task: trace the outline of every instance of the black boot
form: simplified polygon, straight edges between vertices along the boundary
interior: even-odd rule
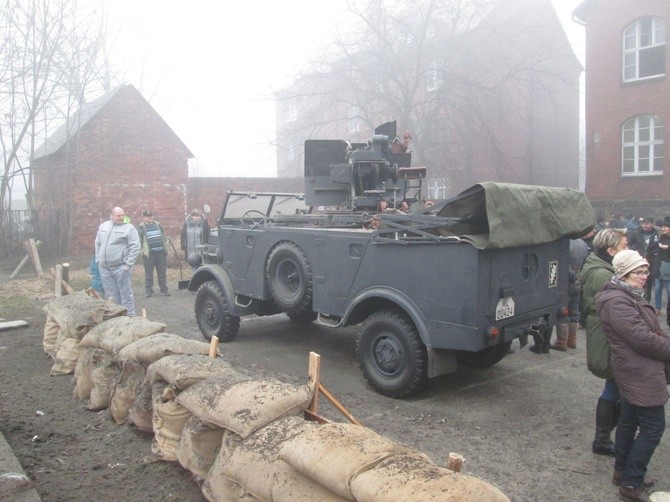
[[[596,428],[595,437],[592,446],[592,452],[595,454],[610,456],[615,456],[614,445],[610,438],[611,433],[616,425],[617,406],[617,402],[599,398],[596,411]]]

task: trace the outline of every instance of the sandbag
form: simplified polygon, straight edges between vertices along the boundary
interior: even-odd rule
[[[364,427],[351,424],[329,423],[305,430],[302,434],[296,436],[283,445],[279,456],[296,470],[309,478],[326,487],[343,498],[354,499],[350,487],[351,480],[360,472],[365,471],[384,459],[400,453],[412,454],[428,463],[433,463],[425,454],[401,445]]]
[[[50,373],[51,376],[58,375],[73,374],[80,352],[77,340],[73,338],[69,338],[60,343],[54,357],[54,363],[52,366]]]
[[[209,354],[209,345],[208,343],[187,339],[175,334],[163,333],[158,333],[146,337],[131,343],[119,351],[119,357],[122,359],[133,359],[146,365],[153,363],[163,357],[176,354]]]
[[[43,350],[52,358],[54,357],[56,352],[55,348],[57,337],[58,339],[59,328],[58,323],[51,317],[47,315],[47,318],[45,324],[43,339]]]
[[[164,357],[151,364],[147,369],[145,384],[151,385],[157,381],[162,380],[172,385],[181,390],[184,390],[204,379],[219,375],[237,373],[230,364],[219,358],[213,358],[200,354],[178,354]]]
[[[233,434],[225,429],[216,427],[211,427],[201,421],[196,416],[191,416],[186,422],[181,433],[179,443],[176,449],[176,457],[181,466],[200,478],[205,479],[222,445],[224,433]]]
[[[496,488],[482,480],[474,477],[461,474],[425,462],[413,456],[401,455],[394,455],[383,460],[368,470],[356,474],[351,482],[351,492],[357,502],[394,502],[402,500],[417,502],[509,502],[509,498]]]
[[[44,306],[43,311],[59,325],[59,331],[54,348],[56,352],[65,339],[73,338],[78,342],[93,327],[105,320],[114,317],[125,315],[127,311],[124,307],[98,299],[91,298],[86,292],[81,291],[57,298]]]
[[[108,319],[93,327],[81,340],[80,345],[82,348],[89,347],[101,348],[110,352],[115,353],[131,343],[145,337],[164,331],[166,325],[162,323],[153,321],[137,316],[133,317],[123,316]]]
[[[298,387],[275,380],[254,380],[244,381],[230,385],[231,376],[210,378],[194,385],[180,394],[178,401],[207,423],[226,428],[245,438],[255,431],[275,420],[284,417],[304,413],[311,399],[315,387],[306,385]]]
[[[82,401],[90,398],[91,392],[93,385],[91,378],[92,364],[92,358],[96,349],[90,348],[86,348],[81,350],[74,370],[73,383],[74,384],[73,395]]]
[[[278,460],[275,471],[273,475],[272,496],[271,500],[274,502],[311,502],[315,501],[326,502],[342,502],[353,499],[345,499],[334,493],[323,486],[303,475],[282,460]]]
[[[210,470],[203,486],[203,493],[215,493],[222,489],[221,485],[227,479],[241,486],[245,490],[261,500],[272,500],[272,490],[274,474],[277,468],[279,452],[283,443],[310,427],[315,427],[314,423],[306,421],[300,417],[288,417],[276,421],[260,429],[239,443],[233,452],[221,450]]]
[[[143,365],[133,360],[126,360],[122,362],[121,373],[118,381],[112,390],[109,409],[111,415],[116,424],[122,424],[126,422],[130,410],[136,398],[145,376],[146,370]],[[83,356],[80,355],[80,361]]]
[[[158,382],[152,386],[141,386],[138,391],[137,396],[129,412],[128,420],[136,426],[140,430],[153,435],[153,401],[158,399],[167,385],[165,382]]]
[[[87,410],[96,411],[108,408],[110,404],[112,390],[116,384],[121,371],[119,366],[114,359],[112,354],[102,349],[94,349],[91,361],[91,376],[92,386],[89,403],[85,406]]]
[[[216,485],[216,490],[212,490],[211,487],[206,484],[203,485],[202,490],[203,494],[208,501],[213,502],[255,502],[261,500],[245,490],[243,487],[223,477]]]
[[[153,402],[153,419],[152,421],[154,433],[151,449],[153,454],[165,461],[177,461],[176,452],[184,425],[191,415],[190,411],[175,401],[175,389],[168,386],[164,390],[159,399]]]

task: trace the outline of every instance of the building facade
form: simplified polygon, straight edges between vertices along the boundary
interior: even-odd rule
[[[670,214],[670,175],[668,171],[666,137],[667,126],[670,121],[670,81],[666,75],[668,58],[667,29],[670,18],[670,3],[666,0],[585,0],[574,12],[575,20],[586,26],[586,192],[597,212],[607,216],[613,213],[662,216]]]

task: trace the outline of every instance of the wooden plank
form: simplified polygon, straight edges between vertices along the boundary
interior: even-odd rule
[[[211,358],[215,358],[217,357],[217,353],[219,341],[219,338],[216,336],[212,336],[210,343],[209,353],[209,357]]]
[[[22,269],[27,263],[30,259],[30,255],[26,253],[26,255],[15,269],[10,276],[10,279],[15,279],[18,275]],[[42,242],[38,240],[36,243],[37,249],[42,243]]]
[[[35,240],[32,238],[27,241],[28,242],[27,246],[29,254],[33,262],[39,279],[43,276],[43,271],[36,244]]]
[[[309,384],[315,388],[312,399],[307,409],[310,413],[317,414],[318,412],[318,403],[320,379],[320,355],[314,352],[310,352],[309,355],[308,372]]]
[[[464,461],[464,457],[459,454],[451,452],[449,454],[447,468],[448,469],[454,472],[461,472],[462,466]]]
[[[72,294],[75,292],[73,288],[66,282],[63,280],[62,279],[61,283],[63,290],[68,294]]]
[[[5,331],[15,329],[28,327],[28,323],[25,321],[21,320],[19,321],[14,321],[0,322],[0,331]]]
[[[356,425],[362,426],[362,423],[355,418],[321,383],[318,384],[318,390],[322,392],[324,396],[332,404],[352,423]]]
[[[54,289],[54,293],[56,297],[61,297],[63,294],[63,288],[62,284],[63,280],[62,273],[62,264],[57,264],[54,271],[55,273]]]

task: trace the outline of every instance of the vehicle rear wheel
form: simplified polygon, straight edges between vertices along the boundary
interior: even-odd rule
[[[240,318],[229,314],[229,310],[227,302],[221,286],[216,281],[212,280],[204,283],[200,286],[197,292],[195,302],[195,314],[197,323],[201,332],[206,340],[211,340],[212,336],[217,336],[221,342],[230,342],[235,338],[239,330]]]
[[[297,316],[308,315],[312,310],[312,275],[310,266],[306,255],[294,242],[284,241],[277,244],[271,251],[266,263],[265,274],[268,287],[274,301],[280,309],[290,315]]]
[[[475,367],[483,368],[490,367],[501,361],[508,353],[513,341],[509,341],[492,346],[477,352],[459,352],[457,358],[459,362]]]
[[[375,390],[381,394],[395,398],[407,397],[419,391],[427,381],[427,351],[413,323],[402,313],[392,310],[381,310],[370,315],[364,322],[361,328],[357,342],[357,347],[360,365],[365,377]]]

